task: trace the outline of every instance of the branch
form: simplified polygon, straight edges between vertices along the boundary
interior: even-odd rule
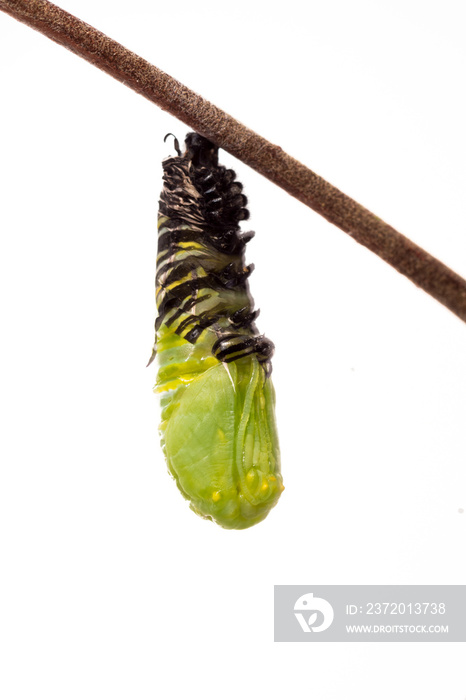
[[[466,322],[466,281],[454,272],[369,211],[324,180],[298,161],[289,156],[278,146],[270,143],[215,106],[148,62],[97,30],[46,0],[0,0],[0,9],[42,33],[119,80],[179,119],[263,175],[347,233],[355,240],[372,251]]]

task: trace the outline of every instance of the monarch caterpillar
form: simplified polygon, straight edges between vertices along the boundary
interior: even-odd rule
[[[254,266],[244,264],[244,248],[254,233],[240,233],[239,222],[248,218],[247,201],[233,171],[218,164],[218,147],[197,133],[188,133],[185,142],[185,153],[181,153],[177,139],[174,143],[177,155],[163,160],[164,184],[159,203],[156,284],[157,319],[155,325],[156,337],[149,365],[157,354],[159,365],[154,391],[161,394],[162,421],[160,425],[161,442],[168,466],[181,492],[196,513],[226,528],[245,529],[263,520],[278,500],[283,488],[274,411],[275,395],[270,376],[273,343],[258,333],[254,322],[259,312],[254,311],[247,280]]]

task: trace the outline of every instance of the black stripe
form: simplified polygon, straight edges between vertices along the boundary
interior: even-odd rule
[[[225,357],[220,360],[219,356],[216,357],[221,361],[227,363],[235,361],[244,357],[246,357],[252,354],[254,354],[255,351],[253,347],[249,347],[246,351],[239,355],[233,355],[230,357],[225,356]]]
[[[176,333],[180,335],[181,335],[182,331],[191,323],[197,321],[197,316],[193,315],[190,315],[180,323],[176,329]]]
[[[203,331],[204,330],[218,321],[220,315],[209,315],[209,312],[202,312],[197,318],[199,323],[183,337],[191,343],[195,343],[198,338]]]
[[[201,289],[210,289],[214,291],[220,292],[226,289],[230,288],[230,282],[222,280],[221,275],[212,272],[204,276],[184,282],[173,288],[165,291],[165,295],[158,305],[159,314],[163,315],[172,309],[188,296]]]
[[[165,321],[165,325],[168,327],[182,315],[195,305],[200,303],[211,298],[212,294],[206,294],[195,298],[191,298],[180,307],[176,311],[170,318]],[[158,326],[162,325],[162,320]]]
[[[194,345],[198,338],[200,336],[204,329],[200,326],[196,326],[183,337],[188,341]]]
[[[212,349],[212,354],[215,354],[215,352],[225,340],[237,338],[241,337],[241,334],[236,334],[226,333],[221,337],[213,344]]]
[[[160,263],[157,268],[156,277],[156,283],[162,275],[167,272],[173,268],[173,272],[174,271],[185,266],[186,272],[187,275],[190,269],[194,269],[201,264],[203,258],[202,254],[200,255],[190,255],[175,263],[168,262],[161,266],[160,267]],[[164,284],[169,284],[176,279],[171,277],[171,272]],[[187,268],[188,265],[191,268]]]
[[[212,294],[204,294],[204,295],[192,297],[190,298],[180,307],[177,310],[165,323],[169,327],[179,316],[188,311],[194,306],[202,302],[211,298]],[[166,315],[173,307],[173,304],[168,310],[167,308],[163,314],[160,310],[158,316],[156,320],[155,329],[158,330],[163,323]]]
[[[235,344],[226,348],[215,354],[218,360],[223,360],[223,358],[233,353],[250,348],[253,353],[254,351],[254,337],[248,337],[243,342]]]
[[[189,256],[191,258],[180,261],[177,265],[173,266],[172,270],[167,277],[164,282],[164,287],[167,287],[176,282],[181,280],[194,271],[196,268],[201,267],[199,260],[196,256]]]

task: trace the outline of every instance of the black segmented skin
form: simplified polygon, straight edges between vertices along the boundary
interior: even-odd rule
[[[252,231],[241,235],[239,223],[249,217],[246,198],[242,193],[242,185],[236,181],[234,171],[218,164],[218,148],[207,139],[195,133],[188,133],[185,142],[185,152],[181,155],[176,138],[175,145],[178,155],[163,161],[164,185],[160,198],[158,251],[156,280],[158,315],[155,326],[157,334],[165,326],[191,343],[196,343],[207,328],[216,333],[210,351],[219,361],[228,363],[254,353],[269,375],[271,370],[270,360],[274,349],[273,343],[258,332],[254,322],[259,312],[254,310],[247,280],[253,269],[253,265],[245,266],[244,259],[245,244],[253,237]],[[155,355],[155,347],[150,362]]]

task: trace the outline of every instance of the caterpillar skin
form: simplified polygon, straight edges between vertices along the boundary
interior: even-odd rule
[[[235,173],[218,164],[218,148],[195,132],[186,136],[185,151],[182,155],[175,138],[176,155],[163,161],[164,185],[159,204],[156,286],[157,319],[155,343],[151,361],[157,354],[159,365],[154,391],[161,394],[162,420],[160,427],[161,441],[168,467],[182,493],[196,513],[226,528],[244,529],[262,521],[277,502],[283,489],[275,416],[275,395],[270,376],[273,343],[258,333],[247,279],[253,268],[244,264],[244,246],[253,234],[240,234],[239,222],[249,217],[241,184],[235,181]]]

